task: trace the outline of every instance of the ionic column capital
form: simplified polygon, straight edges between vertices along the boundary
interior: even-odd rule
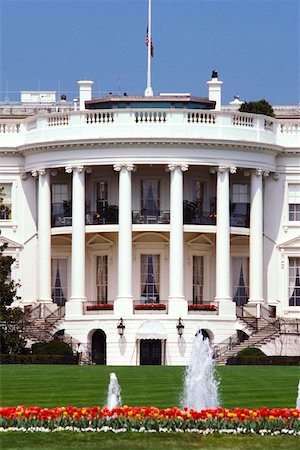
[[[73,169],[73,167],[71,166],[66,166],[65,168],[65,172],[69,174],[72,173]]]
[[[228,167],[224,165],[220,165],[219,167],[218,165],[217,171],[220,173],[224,173],[229,171],[229,167]]]
[[[266,178],[269,176],[270,172],[268,171],[263,171],[263,177]]]
[[[229,170],[230,174],[235,174],[237,171],[237,167],[233,166],[230,166]]]
[[[174,163],[171,163],[166,166],[166,171],[174,172],[178,167],[183,172],[187,171],[189,167],[189,165],[185,163],[178,164]]]
[[[21,179],[23,180],[27,180],[28,178],[28,174],[29,173],[25,172],[21,174]]]
[[[81,165],[73,167],[73,172],[74,170],[77,171],[79,173],[80,173],[84,172],[85,168],[84,166]]]
[[[258,177],[259,177],[263,175],[263,170],[261,169],[255,169],[255,172],[252,172]]]
[[[136,170],[136,166],[134,164],[126,163],[118,163],[113,165],[113,169],[118,172],[120,172],[122,168],[126,168],[126,170],[130,172]]]
[[[45,168],[40,168],[42,169],[36,169],[31,171],[32,176],[35,178],[39,177],[37,176],[42,176],[46,175],[46,171],[47,172]]]

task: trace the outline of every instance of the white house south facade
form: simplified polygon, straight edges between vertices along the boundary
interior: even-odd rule
[[[2,203],[0,207],[1,242],[8,242],[7,253],[16,257],[11,277],[20,283],[16,305],[30,309],[35,318],[53,323],[52,335],[61,335],[75,343],[79,341],[85,348],[85,360],[96,364],[123,365],[153,364],[184,365],[188,363],[193,337],[199,328],[205,330],[220,361],[229,355],[230,348],[247,336],[270,355],[280,351],[284,354],[299,354],[300,308],[300,107],[275,107],[275,118],[239,112],[235,102],[226,107],[221,106],[221,83],[215,72],[208,84],[208,100],[186,94],[163,94],[159,96],[136,97],[110,95],[96,100],[92,96],[92,82],[79,82],[79,100],[72,105],[64,101],[43,103],[26,101],[18,105],[0,103],[0,183]]]

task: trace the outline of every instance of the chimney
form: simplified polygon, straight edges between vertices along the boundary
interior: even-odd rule
[[[79,89],[79,96],[80,106],[80,110],[85,110],[85,101],[91,100],[92,98],[92,85],[95,83],[92,81],[78,81]]]
[[[209,100],[212,100],[216,102],[215,108],[216,112],[221,110],[221,87],[223,83],[223,82],[218,80],[218,72],[214,70],[213,69],[211,80],[207,82],[208,88],[208,94]]]

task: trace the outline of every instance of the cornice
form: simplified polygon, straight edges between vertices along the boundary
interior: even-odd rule
[[[278,154],[285,153],[285,147],[277,145],[255,142],[224,140],[188,139],[164,138],[160,139],[154,138],[137,139],[127,138],[114,138],[110,139],[96,139],[80,141],[68,141],[70,142],[61,141],[42,143],[38,143],[31,145],[23,145],[16,148],[15,153],[24,155],[34,153],[50,151],[60,151],[66,149],[87,149],[103,147],[138,146],[143,146],[147,145],[156,146],[161,146],[165,145],[177,147],[187,147],[191,148],[195,147],[199,148],[226,149],[242,151],[257,151],[265,153]]]

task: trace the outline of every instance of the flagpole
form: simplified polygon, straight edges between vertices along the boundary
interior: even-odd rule
[[[151,27],[151,0],[148,0],[148,55],[147,76],[147,87],[145,91],[145,96],[153,96],[153,91],[151,85],[151,50],[152,46]]]

